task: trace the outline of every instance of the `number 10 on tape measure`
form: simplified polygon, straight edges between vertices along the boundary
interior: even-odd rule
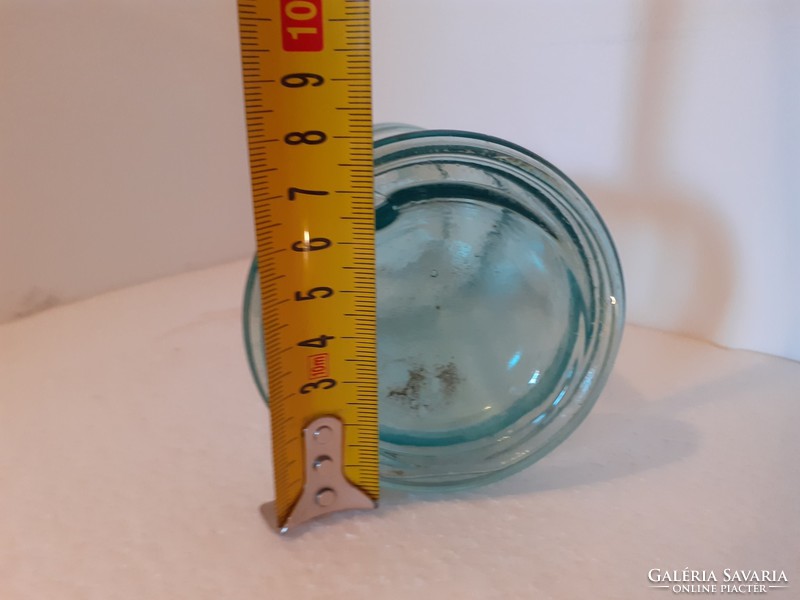
[[[282,530],[323,514],[343,509],[375,507],[378,497],[377,359],[376,355],[373,179],[369,2],[365,0],[238,0],[244,90],[271,413],[277,521]]]

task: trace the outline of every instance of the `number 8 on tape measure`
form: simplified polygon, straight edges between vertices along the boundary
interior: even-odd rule
[[[377,359],[376,355],[373,179],[369,1],[365,0],[239,0],[239,17],[245,104],[270,400],[278,525],[284,530],[321,514],[345,509],[374,507],[378,497]]]

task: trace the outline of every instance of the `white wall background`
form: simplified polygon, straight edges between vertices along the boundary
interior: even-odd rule
[[[742,347],[800,359],[800,182],[800,0],[374,0],[375,119],[483,131],[523,144],[555,163],[586,190],[608,222],[617,241],[626,273],[630,321]],[[0,322],[120,286],[249,255],[253,248],[234,0],[0,0]]]

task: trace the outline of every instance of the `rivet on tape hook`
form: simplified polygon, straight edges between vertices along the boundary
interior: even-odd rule
[[[280,529],[281,534],[309,520],[331,513],[346,510],[375,508],[378,504],[359,488],[346,479],[344,472],[344,438],[342,421],[334,416],[324,416],[314,420],[303,429],[305,483],[300,496],[293,507],[285,523]]]

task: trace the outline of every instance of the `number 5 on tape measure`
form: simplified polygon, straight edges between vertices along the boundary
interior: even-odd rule
[[[373,179],[369,1],[365,0],[238,0],[245,103],[270,400],[278,525],[283,530],[319,515],[338,510],[375,507],[378,497],[377,359],[376,355]]]

